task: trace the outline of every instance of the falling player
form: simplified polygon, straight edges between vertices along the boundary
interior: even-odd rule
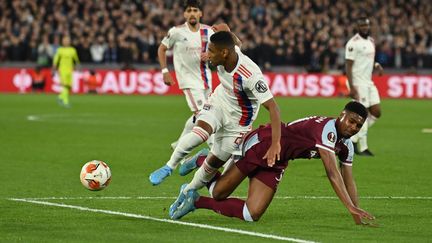
[[[338,118],[314,116],[297,120],[287,124],[281,124],[281,153],[280,160],[273,165],[268,163],[263,157],[271,143],[271,137],[272,128],[268,126],[262,126],[248,134],[244,141],[242,151],[243,157],[223,175],[217,174],[214,179],[207,184],[211,198],[201,196],[194,190],[189,190],[183,204],[169,217],[177,219],[196,209],[210,209],[220,214],[230,217],[236,217],[246,221],[258,221],[264,213],[274,197],[277,187],[290,160],[301,158],[321,158],[328,178],[335,192],[344,205],[352,215],[356,224],[363,224],[365,218],[371,220],[373,216],[359,207],[356,185],[352,173],[353,156],[354,152],[352,143],[349,138],[360,130],[368,115],[367,109],[360,103],[353,101],[347,104]],[[248,193],[246,200],[228,197],[246,177],[250,177]],[[190,164],[201,166],[203,158],[194,156],[195,159],[188,160],[183,166]],[[336,153],[340,162],[340,172],[338,171]]]

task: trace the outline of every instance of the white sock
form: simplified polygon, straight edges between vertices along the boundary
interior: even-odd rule
[[[192,131],[192,130],[195,125],[194,120],[194,115],[192,115],[192,116],[188,118],[188,119],[185,123],[184,128],[179,138],[180,138],[185,135]]]
[[[207,139],[207,143],[210,149],[211,149],[214,143],[214,134],[211,134],[208,140]]]
[[[357,135],[358,137],[358,146],[359,152],[361,152],[367,149],[368,149],[367,140],[367,134],[368,128],[367,124],[364,124],[360,130]]]
[[[193,127],[195,126],[194,119],[194,115],[190,116],[192,117],[187,118],[189,119],[185,122],[184,128],[182,132],[177,141],[176,141],[172,143],[171,142],[171,146],[174,150],[178,143],[181,137],[187,134],[192,131]]]
[[[181,137],[178,143],[178,144],[172,154],[170,160],[166,163],[170,168],[175,169],[185,156],[186,156],[195,148],[201,144],[208,139],[209,135],[205,130],[200,127],[197,126],[193,128],[191,132]]]
[[[357,143],[359,139],[358,134],[358,133],[350,137],[350,139],[353,143]]]
[[[246,203],[245,202],[243,209],[243,218],[245,221],[252,222],[254,221],[247,207]]]
[[[369,115],[367,119],[367,124],[369,128],[375,123],[378,118],[370,114]]]
[[[196,190],[200,189],[206,185],[214,176],[218,170],[219,169],[213,167],[208,164],[207,160],[205,160],[202,166],[196,171],[192,180],[185,188],[183,192],[185,193],[189,190],[191,189]]]

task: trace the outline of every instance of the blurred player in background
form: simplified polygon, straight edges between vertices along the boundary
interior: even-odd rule
[[[261,103],[269,112],[272,130],[267,148],[262,158],[271,166],[279,159],[281,146],[280,141],[281,133],[279,108],[270,91],[260,69],[252,60],[242,53],[236,43],[236,37],[229,31],[219,31],[214,34],[209,45],[208,56],[212,65],[217,66],[218,75],[221,82],[217,87],[199,115],[197,124],[190,133],[181,138],[179,144],[168,162],[175,164],[182,160],[194,148],[205,141],[211,133],[215,134],[214,143],[209,154],[201,166],[196,172],[191,183],[182,185],[178,199],[170,206],[170,215],[175,214],[178,206],[185,200],[189,200],[192,193],[206,185],[216,174],[219,168],[233,156],[241,156],[241,143],[245,134],[252,130],[252,122],[256,119]]]
[[[281,124],[281,158],[272,167],[263,157],[271,144],[272,136],[272,128],[268,125],[262,126],[247,135],[243,144],[242,151],[243,157],[222,176],[219,172],[207,185],[212,198],[200,196],[194,189],[188,192],[190,200],[185,200],[175,213],[169,216],[174,219],[178,219],[197,208],[210,209],[220,214],[230,217],[236,217],[246,221],[258,221],[270,204],[276,192],[279,183],[290,160],[301,158],[321,158],[328,178],[336,194],[351,214],[356,224],[366,224],[363,219],[373,219],[373,216],[359,207],[356,185],[352,174],[353,154],[353,146],[350,137],[358,132],[367,118],[368,112],[366,108],[358,102],[351,100],[337,118],[314,116],[301,119],[285,124]],[[232,197],[228,198],[246,177],[250,178],[247,200]],[[199,157],[195,160],[188,160],[182,166],[191,163],[201,166],[203,158]],[[338,170],[336,154],[339,159],[340,171]]]
[[[180,136],[181,137],[190,132],[195,124],[195,117],[202,108],[212,91],[212,80],[211,71],[207,62],[206,52],[210,37],[215,32],[208,26],[200,23],[200,18],[202,17],[201,4],[199,0],[184,0],[184,16],[186,20],[184,24],[173,27],[169,30],[167,35],[162,41],[158,50],[158,57],[162,72],[165,84],[170,86],[175,84],[175,83],[167,67],[166,52],[169,49],[173,49],[174,63],[174,67],[179,85],[185,95],[187,103],[193,114],[189,117]],[[160,184],[164,178],[170,175],[175,168],[174,165],[168,164],[152,173],[149,178],[151,183],[155,185]],[[177,145],[178,140],[170,145],[174,150]],[[209,146],[211,146],[213,136],[208,141]]]
[[[367,156],[373,156],[373,153],[368,149],[367,138],[367,134],[368,128],[372,126],[381,115],[380,99],[378,91],[372,79],[372,73],[376,68],[381,76],[382,75],[383,69],[381,65],[375,61],[375,44],[373,38],[369,36],[370,34],[370,22],[368,18],[362,17],[357,20],[357,27],[358,33],[351,38],[346,45],[345,51],[346,67],[346,73],[350,90],[350,97],[358,101],[368,108],[369,112],[369,116],[364,127],[363,126],[359,133],[351,138],[355,146],[354,146],[357,154]]]
[[[60,83],[62,87],[62,90],[58,97],[58,100],[60,104],[66,107],[70,106],[69,100],[69,96],[71,91],[73,79],[73,72],[76,65],[79,64],[79,60],[76,49],[71,46],[71,41],[69,36],[64,36],[62,40],[62,45],[57,51],[54,57],[53,64],[53,68],[57,70],[59,74],[60,79]]]

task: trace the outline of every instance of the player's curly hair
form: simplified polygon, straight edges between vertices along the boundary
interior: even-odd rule
[[[368,111],[366,107],[360,103],[356,101],[352,101],[348,103],[347,103],[345,107],[344,106],[344,110],[356,113],[357,114],[366,120],[368,116]]]
[[[185,12],[188,7],[192,7],[197,8],[201,10],[202,9],[201,2],[200,0],[184,0],[183,3],[183,7]]]

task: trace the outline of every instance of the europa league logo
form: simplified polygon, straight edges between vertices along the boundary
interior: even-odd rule
[[[25,93],[26,89],[30,87],[32,82],[32,79],[25,69],[21,69],[19,73],[15,74],[13,78],[13,84],[18,88],[20,93]]]

